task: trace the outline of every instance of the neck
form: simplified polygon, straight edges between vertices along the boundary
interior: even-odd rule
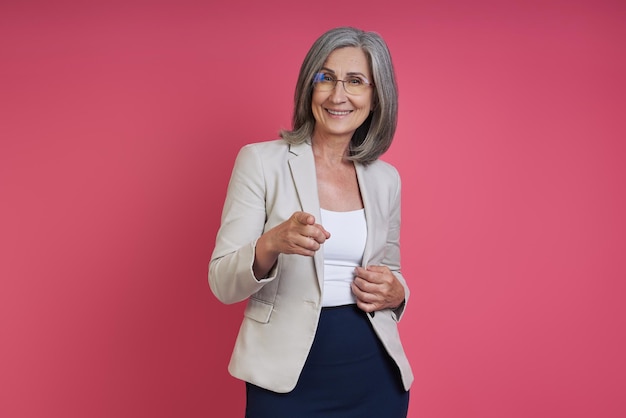
[[[342,164],[347,162],[345,158],[347,157],[348,153],[350,139],[346,140],[337,138],[320,137],[314,135],[312,142],[312,149],[316,160],[325,162],[325,163],[334,165],[337,164]]]

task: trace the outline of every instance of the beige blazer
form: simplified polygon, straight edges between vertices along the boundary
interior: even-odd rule
[[[229,184],[216,244],[209,266],[209,284],[216,297],[224,303],[234,303],[248,299],[240,329],[229,366],[229,372],[235,377],[276,392],[289,392],[295,387],[315,336],[321,305],[324,275],[323,251],[318,251],[314,257],[281,254],[274,268],[261,281],[255,278],[252,269],[256,241],[261,234],[286,220],[296,211],[304,211],[315,216],[317,221],[321,218],[313,153],[310,144],[290,145],[281,140],[245,145],[238,154]],[[384,310],[368,316],[376,333],[400,370],[404,386],[408,390],[413,380],[413,375],[398,334],[397,324],[408,301],[409,291],[400,272],[399,234],[400,230],[400,178],[395,168],[380,160],[366,166],[355,164],[367,222],[367,238],[362,265],[387,265],[405,287],[407,301],[397,310]]]

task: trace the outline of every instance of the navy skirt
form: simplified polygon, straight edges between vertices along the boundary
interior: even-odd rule
[[[246,418],[366,418],[370,417],[399,418],[406,418],[408,409],[409,393],[404,390],[397,366],[388,355],[375,333],[365,313],[354,304],[336,307],[323,308],[313,345],[295,389],[288,393],[276,393],[246,382]]]

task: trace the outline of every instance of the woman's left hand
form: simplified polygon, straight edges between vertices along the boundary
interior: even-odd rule
[[[367,266],[367,268],[357,267],[355,271],[355,278],[352,284],[352,291],[357,299],[357,306],[367,313],[389,308],[394,309],[401,305],[405,298],[405,292],[404,287],[387,266]]]

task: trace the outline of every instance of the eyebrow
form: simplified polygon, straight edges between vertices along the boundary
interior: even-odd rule
[[[346,75],[350,76],[359,75],[366,79],[367,80],[369,80],[369,78],[362,73],[358,72],[348,72]],[[322,67],[321,70],[324,70],[329,72],[335,74],[335,71],[331,69],[326,67]]]

